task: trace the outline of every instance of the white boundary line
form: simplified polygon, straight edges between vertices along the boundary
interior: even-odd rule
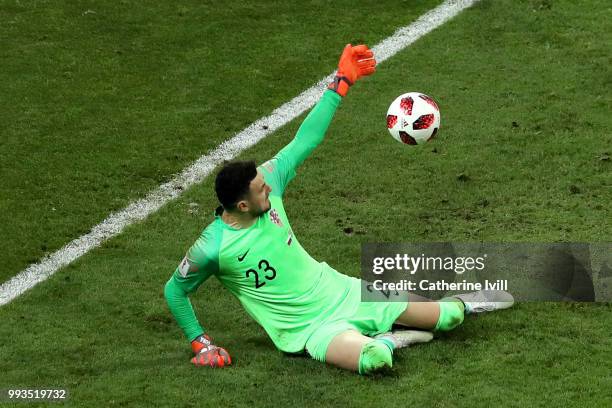
[[[38,263],[33,264],[0,286],[0,306],[8,303],[39,283],[47,279],[61,268],[69,264],[99,245],[122,232],[125,227],[146,218],[168,202],[177,198],[187,189],[200,182],[225,160],[230,160],[312,107],[318,100],[324,87],[333,79],[334,72],[290,101],[277,108],[268,116],[262,117],[234,136],[200,158],[169,182],[163,184],[143,198],[129,205],[118,213],[112,214],[86,234],[74,240],[54,253],[47,256]],[[378,62],[381,63],[472,5],[479,0],[448,0],[423,15],[411,24],[398,30],[394,34],[372,48]]]

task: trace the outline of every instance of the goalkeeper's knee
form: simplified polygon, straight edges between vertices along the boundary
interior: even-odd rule
[[[365,375],[373,373],[373,372],[386,367],[392,367],[392,352],[389,346],[382,341],[379,340],[375,340],[364,345],[361,351],[359,359],[359,374]]]
[[[439,331],[449,331],[460,325],[464,319],[464,305],[459,299],[443,299],[438,302],[440,309],[440,315],[434,330]]]

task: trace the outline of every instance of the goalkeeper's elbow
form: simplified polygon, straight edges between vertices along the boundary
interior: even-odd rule
[[[164,289],[164,296],[169,306],[171,305],[173,300],[177,299],[177,297],[184,297],[185,295],[181,289],[176,283],[173,275],[166,283]]]
[[[164,296],[167,302],[171,294],[173,289],[172,288],[173,282],[173,278],[170,278],[166,283],[164,287]]]

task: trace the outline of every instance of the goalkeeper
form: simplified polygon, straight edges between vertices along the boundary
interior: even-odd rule
[[[337,272],[324,262],[317,262],[303,249],[292,230],[283,206],[282,197],[286,186],[296,174],[296,170],[322,140],[337,108],[351,86],[359,79],[375,72],[375,58],[366,45],[349,46],[344,48],[334,80],[304,121],[294,139],[271,160],[258,167],[252,162],[235,162],[224,165],[215,180],[215,189],[221,205],[216,211],[214,221],[205,228],[165,286],[165,296],[170,310],[192,346],[194,364],[200,366],[223,367],[231,364],[231,357],[225,349],[216,345],[198,322],[188,296],[213,274],[238,299],[250,316],[262,326],[278,349],[290,353],[306,352],[315,359],[364,374],[392,365],[392,350],[413,343],[431,340],[433,330],[449,331],[462,323],[465,313],[509,307],[513,298],[504,292],[501,298],[491,299],[491,293],[468,294],[438,302],[361,302],[361,280]],[[389,332],[393,323],[422,330]]]

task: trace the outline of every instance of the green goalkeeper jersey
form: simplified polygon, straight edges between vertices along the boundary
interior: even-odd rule
[[[294,140],[279,152],[275,157],[258,168],[272,189],[269,197],[271,209],[260,216],[250,228],[238,229],[233,228],[223,222],[218,211],[213,222],[206,227],[167,283],[165,293],[170,309],[189,340],[204,332],[197,320],[187,296],[194,291],[211,275],[215,275],[219,280],[241,303],[250,316],[262,326],[279,349],[288,352],[298,352],[304,349],[304,345],[314,327],[328,316],[334,314],[347,297],[349,291],[355,291],[356,279],[340,274],[324,263],[319,263],[306,252],[294,234],[283,206],[282,196],[286,186],[295,175],[295,170],[322,140],[341,99],[337,93],[328,90],[303,122]]]

